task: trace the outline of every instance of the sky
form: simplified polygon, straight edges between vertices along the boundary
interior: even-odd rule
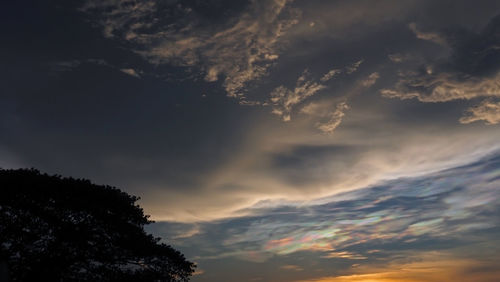
[[[0,168],[34,167],[46,173],[90,179],[95,183],[112,185],[141,197],[140,204],[155,222],[147,229],[179,250],[198,265],[193,281],[496,281],[499,276],[500,193],[500,1],[363,0],[342,1],[307,0],[121,0],[33,1],[6,2],[0,12]]]

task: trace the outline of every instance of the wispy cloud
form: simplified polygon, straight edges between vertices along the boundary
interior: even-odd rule
[[[442,73],[434,74],[430,68],[426,74],[413,73],[404,73],[399,81],[393,89],[384,89],[380,91],[384,97],[391,98],[410,99],[415,98],[422,102],[447,102],[455,100],[468,100],[480,97],[500,96],[500,74],[490,77],[483,78],[467,77],[459,78],[456,74],[446,73]]]
[[[421,32],[415,23],[410,24],[409,28],[414,32],[417,38],[432,41],[450,49],[452,54],[447,60],[436,65],[428,64],[420,65],[416,70],[404,71],[399,71],[399,79],[394,87],[380,90],[382,96],[389,98],[410,99],[415,98],[422,102],[446,102],[458,100],[469,100],[485,97],[500,97],[500,73],[497,65],[490,62],[499,57],[500,51],[497,47],[499,43],[496,31],[500,23],[500,17],[495,17],[481,32],[477,34],[467,30],[447,30],[435,32]],[[471,114],[460,119],[460,123],[468,123],[479,120],[484,120],[490,124],[497,123],[495,109],[495,104],[488,99],[467,111]],[[400,56],[390,56],[392,61],[399,62],[403,61]]]
[[[411,59],[411,56],[407,54],[393,53],[395,54],[389,54],[388,56],[389,60],[390,60],[395,63],[401,63]]]
[[[447,40],[440,34],[436,32],[424,32],[418,29],[416,23],[410,23],[409,26],[410,30],[414,32],[415,36],[420,39],[425,40],[431,41],[435,43],[440,45],[447,46]]]
[[[323,82],[329,81],[330,80],[339,74],[342,73],[342,70],[338,69],[333,69],[322,76],[320,80]]]
[[[139,78],[140,77],[139,73],[135,70],[131,68],[122,68],[124,69],[120,69],[120,71],[131,76]]]
[[[460,122],[466,124],[482,120],[486,121],[487,124],[495,124],[500,123],[500,101],[496,101],[491,99],[486,100],[482,101],[479,105],[472,107],[467,110],[468,113],[469,114],[459,119]]]
[[[301,267],[296,265],[283,265],[285,266],[281,266],[280,268],[286,270],[298,271],[302,271],[305,270]]]
[[[283,121],[290,121],[292,112],[295,106],[299,105],[304,101],[318,92],[327,88],[327,83],[342,73],[351,74],[357,71],[364,60],[359,60],[341,69],[333,69],[324,74],[319,80],[319,82],[312,78],[308,69],[304,70],[297,80],[294,88],[290,89],[282,85],[274,89],[270,94],[270,102],[263,105],[270,104],[273,108],[272,113],[282,117]],[[345,111],[348,107],[346,103],[341,103],[335,107],[333,111],[329,110],[330,103],[320,105],[315,101],[302,108],[301,112],[307,114],[327,119],[327,121],[321,121],[316,127],[325,133],[332,133],[340,123]],[[378,73],[373,73],[367,79],[362,82],[363,86],[368,87],[374,84],[379,77]]]
[[[136,52],[142,55],[154,64],[171,64],[189,67],[194,67],[204,74],[204,79],[209,82],[218,81],[222,76],[224,87],[228,95],[245,101],[245,88],[248,83],[259,79],[267,74],[268,70],[279,57],[280,50],[284,45],[280,40],[283,36],[293,25],[297,24],[300,14],[298,10],[287,7],[289,0],[267,0],[261,3],[252,1],[241,15],[216,28],[207,28],[189,16],[196,12],[186,4],[164,5],[157,1],[147,1],[130,5],[122,1],[89,1],[82,9],[89,13],[98,15],[97,22],[101,24],[104,33],[107,37],[120,39],[134,44]],[[180,21],[164,23],[154,16],[162,13],[178,15]],[[179,16],[183,16],[191,21],[184,20]]]
[[[280,86],[274,89],[270,94],[270,100],[273,106],[273,113],[281,117],[282,117],[283,121],[291,121],[291,112],[294,106],[300,103],[309,97],[313,95],[327,86],[316,82],[308,78],[309,73],[306,69],[299,78],[298,78],[294,89],[289,89],[284,86]]]
[[[355,62],[352,64],[346,67],[346,73],[350,74],[353,73],[358,70],[358,69],[363,62],[365,60],[360,60],[356,62]]]
[[[301,113],[320,118],[321,120],[316,123],[316,127],[323,132],[328,134],[332,134],[336,128],[340,125],[345,114],[345,111],[349,109],[349,107],[345,101],[341,101],[335,105],[331,105],[330,103],[322,103],[312,102],[305,106],[301,109]]]
[[[373,86],[377,81],[380,77],[379,73],[377,72],[375,72],[371,74],[365,79],[361,82],[362,86],[367,87]]]

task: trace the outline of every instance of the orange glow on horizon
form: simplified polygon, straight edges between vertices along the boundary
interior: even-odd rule
[[[493,281],[500,276],[500,268],[494,266],[495,262],[484,262],[458,258],[454,259],[435,252],[422,255],[413,262],[390,266],[387,268],[381,268],[377,269],[373,266],[364,266],[353,268],[356,273],[346,275],[323,277],[315,279],[299,281],[302,282],[435,282],[458,281],[464,282]],[[485,269],[485,271],[477,271],[478,267]]]

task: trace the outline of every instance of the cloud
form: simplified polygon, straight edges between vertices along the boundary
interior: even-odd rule
[[[468,100],[480,97],[500,96],[500,73],[492,77],[479,78],[468,76],[460,78],[457,75],[449,73],[443,73],[435,74],[431,72],[425,74],[409,73],[403,74],[393,89],[382,89],[381,93],[384,97],[391,98],[398,98],[403,100],[415,98],[422,102],[447,102],[455,100]]]
[[[399,71],[399,79],[392,88],[384,88],[379,92],[386,98],[417,99],[422,102],[446,102],[458,100],[470,100],[483,97],[492,98],[500,96],[500,76],[499,65],[493,62],[500,62],[500,40],[498,36],[500,25],[500,17],[496,16],[479,34],[463,29],[449,29],[436,32],[422,32],[417,28],[415,23],[410,24],[410,28],[415,34],[417,38],[431,41],[450,48],[451,55],[444,61],[440,60],[437,65],[425,64],[420,66],[415,70]],[[496,123],[495,112],[495,105],[485,100],[479,105],[468,110],[472,115],[460,119],[460,123],[468,123],[478,120],[485,120],[490,123]],[[399,57],[389,57],[393,60],[401,61]]]
[[[350,108],[349,107],[345,102],[341,102],[336,106],[335,110],[328,114],[329,120],[326,122],[322,123],[318,123],[317,126],[318,129],[325,133],[332,134],[337,127],[339,126],[342,121],[342,119],[345,114],[345,111]]]
[[[320,80],[323,82],[329,81],[330,80],[334,77],[342,72],[340,69],[333,69],[322,76]]]
[[[436,32],[423,32],[418,29],[416,23],[410,23],[409,26],[410,30],[414,32],[415,36],[420,39],[425,40],[431,41],[435,43],[440,45],[447,46],[447,41],[446,39],[442,37],[442,35]]]
[[[446,73],[435,74],[430,73],[426,75],[420,75],[410,74],[400,79],[393,89],[382,89],[380,92],[382,96],[388,98],[411,99],[415,98],[422,102],[447,102],[457,100],[469,100],[482,97],[500,97],[500,73],[490,77],[480,78],[467,76],[459,80],[454,74]],[[498,113],[497,104],[488,99],[483,101],[478,105],[468,109],[469,115],[458,119],[462,123],[469,123],[480,120],[485,120],[490,124],[494,124],[498,123]]]
[[[57,72],[61,72],[70,71],[78,67],[81,63],[81,61],[77,60],[72,60],[68,61],[61,61],[52,63],[50,67],[52,71]]]
[[[476,243],[483,243],[499,234],[495,224],[499,219],[500,199],[499,176],[500,158],[498,154],[493,154],[478,161],[462,166],[412,178],[403,178],[382,182],[374,186],[333,196],[314,202],[286,202],[273,206],[255,206],[256,211],[251,216],[207,223],[200,223],[205,233],[179,239],[183,246],[192,246],[200,256],[198,261],[225,257],[236,257],[253,261],[252,257],[258,257],[268,262],[273,256],[287,256],[309,253],[326,260],[346,261],[363,260],[364,264],[382,262],[381,258],[392,260],[404,257],[407,250],[422,251],[423,245],[430,249],[437,246],[444,251],[462,248],[466,237],[467,244],[477,247]],[[170,228],[164,228],[169,231],[177,225],[173,224]],[[490,246],[482,245],[487,248],[495,246],[495,241]],[[296,269],[289,265],[286,269]]]
[[[107,67],[112,69],[117,70],[128,75],[139,78],[141,77],[140,73],[142,72],[132,68],[121,68],[116,65],[114,65],[103,59],[88,58],[90,59],[65,61],[54,62],[50,64],[51,71],[56,72],[61,72],[72,71],[77,68],[85,64],[93,64]]]
[[[339,258],[355,260],[364,260],[368,258],[355,253],[354,253],[346,251],[337,252],[333,251],[332,251],[321,257],[326,258]]]
[[[182,239],[191,237],[200,233],[200,231],[199,227],[195,225],[190,229],[171,238],[174,239]]]
[[[411,59],[411,56],[407,54],[405,55],[398,53],[394,53],[396,54],[389,54],[388,56],[389,60],[390,60],[395,63],[401,63],[407,61]]]
[[[477,121],[483,120],[487,122],[487,124],[495,124],[500,123],[500,101],[490,100],[492,99],[488,99],[483,101],[478,105],[470,108],[467,111],[469,114],[463,117],[458,120],[462,123],[466,124],[471,123]]]
[[[326,73],[320,78],[320,82],[316,82],[314,79],[310,78],[311,75],[307,69],[300,75],[294,88],[290,89],[282,85],[274,89],[270,94],[270,100],[269,104],[273,107],[272,113],[282,117],[283,121],[291,121],[291,113],[294,107],[323,89],[327,88],[326,83],[342,73],[351,74],[357,71],[363,60],[359,60],[341,69],[332,69]],[[312,103],[302,108],[301,112],[303,113],[329,119],[317,125],[318,129],[326,133],[332,133],[335,128],[339,125],[346,109],[348,109],[347,104],[343,103],[339,104],[334,111],[327,110],[331,103],[328,103],[321,106],[316,103]],[[368,78],[360,83],[366,87],[372,86],[379,77],[379,73],[372,73]]]
[[[323,75],[324,76],[320,78],[321,82],[325,82],[328,81],[334,77],[342,72],[341,70],[337,69],[333,69]]]
[[[375,6],[368,0],[351,1],[191,0],[141,1],[97,0],[83,8],[84,14],[68,17],[69,2],[56,8],[46,29],[13,24],[7,45],[4,100],[0,105],[2,116],[2,161],[38,167],[47,172],[84,177],[117,186],[142,197],[141,204],[153,219],[183,222],[170,228],[166,241],[181,245],[183,253],[201,256],[205,273],[197,280],[216,281],[250,280],[239,269],[259,273],[264,281],[290,281],[310,275],[350,275],[355,273],[333,273],[337,269],[349,271],[354,263],[386,262],[396,256],[407,256],[401,249],[442,248],[492,233],[491,226],[498,222],[496,171],[475,175],[489,166],[472,166],[440,173],[434,177],[429,172],[463,165],[499,145],[500,133],[495,126],[480,126],[484,122],[495,123],[496,86],[498,82],[500,46],[496,21],[481,30],[500,4],[490,0],[480,4],[469,1],[454,1],[454,5],[425,1],[380,0]],[[47,78],[39,59],[64,62],[54,69],[75,71],[62,73],[57,79]],[[373,94],[379,87],[396,92],[395,98],[413,101],[392,101]],[[219,279],[212,273],[229,268],[235,279]],[[465,112],[461,122],[480,121],[466,126],[449,121],[450,112],[458,118]],[[305,271],[279,270],[282,265],[297,265]],[[388,182],[384,180],[412,176],[423,176],[417,179]],[[48,41],[40,30],[54,30]],[[67,30],[82,30],[76,40]],[[177,81],[159,81],[168,76],[182,78]],[[277,88],[276,105],[272,103],[270,95]],[[456,23],[474,29],[464,30],[453,27]],[[298,80],[306,66],[311,73]],[[415,21],[414,33],[408,27],[409,21]],[[445,40],[445,45],[434,44],[431,40]],[[225,93],[237,99],[224,101]],[[265,271],[276,273],[274,277],[265,277]],[[147,80],[134,79],[134,72]],[[102,58],[91,63],[85,58]],[[279,116],[270,113],[273,109],[281,112]],[[36,40],[41,44],[24,44]]]
[[[326,2],[320,1],[310,1],[302,5],[304,22],[303,26],[299,26],[290,32],[299,33],[301,37],[306,35],[310,38],[317,38],[322,36],[329,37],[333,37],[337,39],[348,39],[377,30],[383,29],[386,24],[391,23],[399,23],[409,15],[422,7],[421,2],[410,0],[403,2],[391,0],[383,0],[379,2],[377,6],[372,6],[370,1],[362,0],[357,1],[337,2],[328,1]],[[314,21],[314,29],[308,24]]]
[[[284,265],[279,268],[286,270],[299,271],[303,271],[304,269],[302,267],[295,265]]]
[[[195,272],[194,271],[193,276],[197,276],[201,275],[205,273],[206,272],[202,269],[197,268]]]
[[[361,84],[365,87],[369,87],[375,84],[376,82],[380,77],[379,73],[377,72],[373,72],[375,73],[370,74],[366,79],[361,82]]]
[[[121,162],[129,164],[126,169],[136,182],[123,181],[119,184],[144,194],[143,201],[157,219],[174,219],[180,221],[204,221],[249,214],[237,212],[259,201],[281,198],[289,200],[307,199],[357,188],[384,178],[436,168],[429,163],[460,158],[445,145],[454,138],[477,144],[487,139],[479,138],[475,141],[453,130],[448,131],[450,138],[437,136],[421,124],[410,126],[411,130],[405,130],[404,119],[395,121],[387,118],[395,109],[385,108],[383,113],[378,112],[380,104],[373,95],[359,95],[350,99],[344,99],[352,90],[354,83],[363,89],[362,81],[369,85],[368,75],[376,71],[385,78],[376,82],[378,86],[386,82],[385,69],[373,65],[377,56],[383,60],[387,54],[387,47],[382,51],[373,36],[365,40],[358,32],[356,40],[345,41],[341,38],[303,42],[306,49],[319,42],[331,56],[318,58],[310,54],[302,56],[301,45],[282,56],[290,35],[299,27],[299,23],[286,29],[269,54],[279,56],[284,70],[299,74],[304,68],[302,59],[314,65],[308,66],[311,71],[321,70],[316,77],[307,77],[306,81],[311,85],[327,87],[303,99],[302,91],[295,105],[289,94],[294,92],[297,84],[294,78],[290,85],[280,82],[287,80],[280,73],[272,76],[278,85],[264,85],[261,97],[240,98],[240,104],[259,105],[268,103],[269,111],[274,108],[287,112],[294,122],[284,125],[279,123],[286,115],[266,121],[265,109],[248,109],[224,112],[224,119],[244,120],[248,118],[260,122],[236,123],[211,122],[206,119],[207,111],[228,109],[232,106],[205,103],[186,115],[174,111],[165,119],[154,121],[156,132],[165,132],[154,146],[139,146],[134,156],[129,155]],[[225,75],[211,63],[218,47],[225,63],[234,63],[229,57],[224,57],[228,47],[222,42],[233,42],[228,33],[241,34],[242,22],[246,22],[259,21],[256,26],[272,26],[283,20],[299,19],[287,2],[277,16],[266,23],[257,12],[274,5],[269,1],[253,1],[240,9],[222,13],[227,16],[213,20],[210,10],[203,14],[191,3],[204,1],[170,1],[143,6],[125,5],[120,1],[95,1],[108,7],[88,9],[86,13],[104,15],[97,19],[112,22],[108,30],[110,38],[142,54],[153,63],[186,66],[185,71],[199,74],[195,87],[207,87],[200,80],[219,81],[224,84]],[[389,5],[397,2],[385,1],[387,7],[359,9],[359,3],[333,3],[328,5],[348,7],[354,18],[347,26],[353,26],[367,14],[378,23],[377,29],[382,36],[389,27],[392,36],[393,26],[379,24],[399,22],[406,37],[411,36],[399,14],[381,19],[387,8],[397,11],[406,5]],[[302,155],[279,166],[273,166],[273,157],[307,146],[344,146],[352,143],[358,152],[348,150],[311,157]],[[329,99],[333,100],[323,116],[295,115],[304,106],[311,103],[320,104]],[[178,142],[165,140],[179,140],[170,130],[180,130],[180,135],[184,135],[186,126],[202,133],[188,140],[209,140],[201,146],[195,141]],[[277,105],[271,105],[268,94],[281,84],[286,90]],[[315,21],[314,29],[321,29],[327,20],[342,21],[342,17],[330,18],[325,13],[333,9],[323,9],[326,16]],[[155,155],[148,150],[164,152],[161,158],[177,157],[159,162],[149,161],[146,156]],[[342,64],[355,61],[349,71],[359,68],[361,74],[347,78],[348,69]],[[311,130],[312,125],[328,132],[335,131],[335,137],[326,137]],[[173,95],[159,96],[166,104],[177,104]],[[266,27],[258,31],[250,30],[250,34],[265,32],[252,38],[266,38]],[[405,54],[410,51],[396,49],[404,46],[398,43],[390,51]],[[210,103],[214,97],[210,88],[195,93],[207,93]],[[473,148],[464,144],[450,147],[462,151]],[[149,57],[154,49],[168,54]],[[230,149],[213,144],[226,142],[234,147]],[[335,14],[351,18],[351,14],[335,10]],[[117,68],[132,68],[139,72],[136,65],[121,65]],[[415,136],[411,132],[424,132],[431,137]],[[373,48],[362,48],[368,40],[374,44]],[[154,171],[152,177],[144,176],[143,170]],[[447,153],[433,154],[444,146]],[[279,60],[269,56],[271,65],[268,69]],[[430,144],[431,149],[418,147],[423,143]],[[444,68],[436,67],[434,73],[444,72]],[[407,64],[390,64],[391,67],[403,67]],[[402,134],[407,134],[419,142],[411,141]],[[178,92],[183,102],[188,95]],[[220,148],[230,156],[220,156]],[[205,151],[215,152],[207,159]],[[113,154],[128,155],[124,150]],[[424,159],[424,154],[431,154],[432,158]],[[168,167],[161,171],[156,171],[156,167]],[[180,158],[188,158],[179,166]],[[299,67],[298,73],[290,66]],[[198,193],[199,197],[193,198],[192,193]],[[294,164],[307,172],[294,168]],[[216,41],[211,37],[220,34]],[[360,64],[359,58],[367,58]],[[165,66],[157,66],[160,72]],[[156,90],[163,87],[150,86]],[[239,130],[247,132],[240,136]],[[143,111],[134,114],[146,115]],[[172,197],[163,196],[172,192]],[[215,51],[208,56],[209,49]],[[433,48],[438,47],[420,42]],[[235,49],[242,50],[236,43]]]
[[[328,134],[332,134],[336,128],[340,125],[345,114],[345,111],[349,109],[349,107],[345,101],[342,101],[334,106],[329,103],[322,103],[312,102],[305,106],[301,109],[301,113],[303,113],[312,116],[318,117],[322,120],[316,123],[316,127],[321,131]],[[333,110],[331,109],[333,106]]]
[[[360,60],[356,62],[355,62],[352,64],[346,67],[346,73],[349,74],[356,72],[360,66],[363,62],[365,60]]]
[[[197,12],[186,4],[179,3],[168,5],[163,4],[157,1],[147,1],[130,5],[123,1],[89,1],[82,9],[89,13],[98,15],[97,22],[101,25],[106,36],[112,38],[118,37],[122,40],[135,44],[136,52],[142,55],[154,64],[170,64],[188,67],[195,67],[204,73],[204,79],[209,82],[217,81],[220,77],[224,77],[223,86],[229,96],[245,99],[245,88],[248,83],[259,79],[267,74],[268,70],[278,58],[280,50],[284,45],[280,41],[283,36],[293,25],[297,24],[300,14],[298,10],[287,7],[289,0],[267,0],[263,2],[252,1],[243,12],[225,23],[214,28],[206,28],[195,15],[191,15]],[[157,14],[168,14],[177,15],[178,21],[164,23],[157,18]]]
[[[124,69],[120,69],[120,71],[131,76],[138,77],[136,78],[140,78],[140,77],[139,73],[135,72],[137,71],[131,68],[122,68]]]
[[[347,66],[342,69],[333,69],[329,71],[322,76],[320,80],[322,82],[326,82],[337,76],[342,73],[352,74],[352,73],[356,72],[364,60],[359,60]]]
[[[347,97],[358,94],[362,88],[366,88],[374,85],[380,76],[378,72],[374,72],[367,77],[355,83],[355,86],[351,93],[344,96],[339,103],[338,98],[332,99],[325,99],[319,102],[312,102],[303,107],[300,111],[302,113],[320,119],[316,123],[316,128],[327,134],[332,134],[341,123],[346,111],[350,108],[347,102]],[[342,72],[336,69],[326,74],[323,78],[331,73],[335,74]],[[353,65],[359,65],[360,60]],[[349,70],[350,66],[345,69]]]
[[[280,86],[274,89],[270,94],[270,100],[273,108],[272,113],[282,117],[283,121],[291,121],[291,114],[293,107],[319,91],[326,88],[326,86],[322,84],[313,81],[308,78],[309,74],[307,68],[298,79],[294,89],[289,89],[284,86]]]
[[[193,198],[191,193],[186,193],[169,182],[159,184],[147,182],[135,184],[138,188],[149,187],[141,191],[142,201],[155,220],[165,220],[183,222],[204,222],[230,218],[251,216],[262,211],[248,208],[259,203],[266,203],[267,207],[287,203],[301,203],[328,196],[337,197],[340,192],[357,190],[387,179],[423,175],[438,170],[465,164],[498,148],[498,140],[500,132],[482,127],[472,128],[474,135],[469,131],[464,132],[452,127],[435,129],[422,126],[408,126],[404,123],[396,124],[390,120],[369,116],[360,119],[356,112],[357,108],[353,107],[346,113],[352,118],[348,119],[343,118],[344,126],[334,131],[334,138],[324,138],[323,134],[311,134],[310,123],[298,118],[293,125],[296,130],[292,131],[287,127],[276,127],[277,122],[256,123],[260,128],[252,130],[253,134],[245,135],[245,145],[233,151],[232,157],[200,177],[199,184],[192,189],[198,194]],[[387,128],[399,134],[388,134]]]

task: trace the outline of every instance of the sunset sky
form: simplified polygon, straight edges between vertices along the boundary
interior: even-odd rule
[[[500,1],[424,0],[204,0],[59,0],[6,2],[0,10],[0,168],[34,167],[46,173],[90,179],[95,183],[112,185],[141,197],[140,204],[156,223],[147,228],[199,265],[191,281],[498,281],[500,274],[500,49]]]

